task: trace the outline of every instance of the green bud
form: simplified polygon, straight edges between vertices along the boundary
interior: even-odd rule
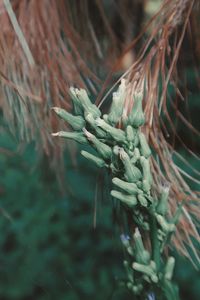
[[[99,154],[105,159],[106,159],[106,160],[111,158],[112,153],[112,149],[107,145],[100,141],[92,134],[84,128],[83,131],[88,140],[92,143]]]
[[[148,181],[144,179],[142,182],[142,188],[144,192],[149,193],[150,192],[151,186],[149,182],[150,181]]]
[[[134,262],[132,266],[134,270],[135,270],[144,274],[150,277],[153,282],[156,283],[158,282],[158,278],[154,271],[153,271],[151,266],[149,264],[148,266],[135,262]]]
[[[119,200],[130,207],[134,207],[137,203],[137,200],[135,196],[131,195],[127,195],[115,190],[112,190],[111,193],[111,195],[115,198]]]
[[[170,280],[172,279],[174,268],[175,264],[175,260],[174,257],[169,257],[166,264],[165,269],[165,279]]]
[[[122,149],[118,146],[116,144],[113,148],[113,152],[117,157],[120,153],[120,149]]]
[[[152,181],[152,177],[150,167],[149,160],[147,159],[143,156],[141,158],[140,156],[140,161],[143,171],[143,190],[144,188],[145,183],[146,185],[147,191],[149,191],[151,187]],[[148,184],[149,186],[147,189]]]
[[[124,103],[126,94],[126,86],[125,81],[123,78],[117,92],[113,93],[113,98],[111,106],[110,112],[108,115],[108,120],[111,124],[115,125],[120,119],[122,115],[124,107]]]
[[[78,131],[82,130],[85,125],[85,120],[80,116],[74,116],[65,110],[61,108],[57,107],[54,107],[52,108],[59,117],[70,124],[73,129]]]
[[[122,161],[124,165],[125,171],[125,176],[128,181],[133,183],[138,181],[142,176],[142,175],[139,169],[133,165],[131,163],[130,157],[128,155],[124,150],[123,148],[120,148],[119,154]]]
[[[138,263],[147,264],[149,264],[150,260],[150,255],[149,253],[144,247],[140,232],[139,231],[137,227],[133,236],[135,243],[135,253],[136,259]]]
[[[114,184],[125,191],[126,192],[130,194],[134,194],[133,195],[137,194],[138,190],[137,186],[136,184],[127,182],[120,179],[116,177],[112,179],[113,184]]]
[[[138,148],[136,147],[134,150],[132,155],[133,155],[131,159],[131,163],[135,164],[138,160],[140,157],[140,152]]]
[[[157,213],[164,216],[167,212],[168,208],[168,201],[169,191],[169,187],[164,187],[162,191],[161,197],[156,208]]]
[[[175,229],[175,225],[167,222],[163,216],[158,214],[155,214],[157,221],[161,227],[164,232],[169,233],[174,231]]]
[[[81,154],[87,159],[93,162],[99,167],[101,168],[106,166],[106,164],[104,160],[86,151],[81,151]]]
[[[52,136],[56,136],[70,139],[74,140],[79,143],[86,144],[88,143],[87,139],[84,136],[82,132],[71,132],[59,131],[61,132],[53,133],[52,132]]]
[[[101,112],[100,111],[96,105],[92,104],[88,96],[86,91],[83,89],[75,89],[76,96],[77,96],[84,109],[85,113],[90,113],[92,114],[94,118],[100,117],[101,116]]]
[[[127,139],[129,142],[133,142],[137,131],[132,126],[128,125],[126,128],[126,133]]]
[[[103,120],[108,123],[108,115],[106,114],[103,115]]]
[[[96,124],[97,126],[102,128],[105,132],[109,133],[116,142],[125,142],[126,140],[125,134],[123,130],[116,128],[112,126],[107,123],[102,119],[101,118],[97,118],[96,120]]]
[[[85,118],[86,120],[90,125],[96,132],[97,136],[100,138],[105,138],[107,134],[104,132],[106,131],[104,131],[96,125],[96,122],[92,114],[90,113],[85,113]]]
[[[138,200],[141,205],[145,207],[147,207],[148,203],[146,198],[144,198],[146,197],[141,194],[138,195]]]
[[[144,124],[145,120],[145,118],[142,107],[143,94],[141,93],[135,93],[134,98],[134,102],[132,110],[129,115],[129,124],[137,128]]]
[[[146,140],[146,137],[145,136],[141,131],[138,136],[139,136],[139,139],[141,150],[142,155],[146,158],[147,158],[151,155],[151,151],[149,146]]]
[[[69,92],[70,96],[72,100],[74,111],[76,115],[83,115],[83,109],[82,104],[81,104],[79,99],[76,94],[76,88],[72,87],[70,87]]]
[[[134,222],[141,228],[146,231],[148,231],[150,229],[149,225],[146,221],[145,222],[143,217],[141,217],[141,214],[137,216],[137,215],[134,214],[133,217]]]

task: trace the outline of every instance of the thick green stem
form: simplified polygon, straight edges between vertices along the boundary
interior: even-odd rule
[[[150,212],[150,236],[152,251],[152,257],[156,264],[158,271],[160,268],[160,247],[158,237],[158,232],[157,223],[154,215],[153,212]]]

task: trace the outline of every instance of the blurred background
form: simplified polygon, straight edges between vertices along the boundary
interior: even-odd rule
[[[115,299],[133,299],[133,297],[117,285],[125,276],[123,265],[124,254],[120,239],[120,234],[113,209],[112,199],[109,195],[109,180],[106,173],[98,170],[78,153],[83,147],[70,143],[66,148],[62,143],[59,150],[49,140],[54,126],[51,115],[48,111],[53,104],[53,95],[49,94],[49,102],[42,105],[42,114],[36,115],[39,109],[35,111],[35,115],[40,116],[38,123],[30,116],[30,107],[25,111],[18,94],[12,94],[12,101],[5,107],[6,100],[5,95],[11,97],[4,85],[1,92],[0,122],[0,300],[46,300],[50,299],[63,300],[94,299],[98,300]],[[111,24],[106,27],[109,34],[110,25],[118,40],[123,41],[123,46],[116,45],[116,58],[129,43],[140,31],[141,27],[158,9],[161,1],[133,1],[89,1],[89,12],[92,24],[100,22],[99,12],[103,6],[106,16],[110,15]],[[181,63],[187,78],[187,85],[183,85],[183,89],[187,90],[187,106],[180,106],[182,113],[190,116],[190,120],[196,129],[200,129],[199,69],[194,68],[194,63],[190,54],[186,37],[184,41]],[[182,300],[198,300],[200,296],[200,272],[196,270],[188,260],[175,253],[177,261],[175,279],[179,286]],[[176,122],[177,135],[187,144],[191,146],[194,153],[198,156],[200,148],[200,143],[181,122]],[[178,152],[196,169],[200,169],[200,160],[189,154],[181,144],[179,139],[175,139],[174,146]],[[104,80],[109,69],[109,60],[113,60],[111,54],[100,70],[92,65],[94,58],[89,61],[92,71],[96,70],[101,79]],[[121,62],[116,74],[122,74],[134,59],[134,51]],[[107,35],[98,25],[95,29],[104,40],[102,51],[112,53],[112,44],[107,47]],[[73,7],[72,11],[76,17],[81,15],[81,7],[77,1],[60,1]],[[174,158],[179,166],[187,173],[193,176],[193,170],[185,165],[178,158]],[[21,18],[20,9],[20,1],[11,1],[18,20]],[[68,84],[78,84],[80,79],[66,78]],[[190,186],[195,190],[200,190],[198,182],[193,181]],[[6,70],[12,73],[8,63],[2,72]],[[94,97],[100,89],[96,83]],[[119,12],[122,7],[125,13],[121,16]],[[64,103],[63,96],[56,100]],[[29,4],[36,4],[37,0],[31,0]],[[79,24],[75,23],[75,28],[80,31]],[[35,60],[42,69],[42,62]],[[97,62],[101,62],[101,50]],[[49,85],[56,83],[49,79]],[[26,133],[24,126],[30,126]],[[42,56],[42,52],[37,52],[38,57]],[[13,53],[13,43],[9,50]],[[198,46],[195,53],[198,59]],[[17,83],[20,84],[20,79],[15,78]],[[28,4],[23,0],[23,7]],[[176,114],[172,109],[171,115]],[[0,14],[0,21],[4,17]],[[196,37],[197,45],[200,43]],[[169,90],[172,96],[174,92]]]

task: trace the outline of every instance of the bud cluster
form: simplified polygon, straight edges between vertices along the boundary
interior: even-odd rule
[[[169,189],[164,188],[159,200],[152,196],[152,187],[153,181],[150,163],[151,150],[145,136],[141,131],[141,127],[145,122],[144,112],[142,106],[143,94],[140,92],[134,94],[132,109],[127,117],[123,119],[123,113],[126,94],[126,81],[122,80],[117,92],[113,93],[113,100],[111,106],[110,111],[107,115],[103,115],[97,106],[91,102],[85,90],[82,89],[70,88],[70,92],[74,110],[74,115],[69,113],[62,109],[55,107],[53,108],[57,115],[71,126],[74,131],[70,132],[61,131],[52,135],[75,140],[80,143],[91,145],[96,151],[96,155],[90,153],[86,151],[81,151],[81,154],[100,168],[105,167],[110,170],[112,177],[113,189],[110,194],[119,201],[123,207],[131,213],[136,230],[131,241],[123,239],[123,244],[131,258],[131,262],[124,262],[127,271],[128,279],[125,285],[136,295],[149,292],[155,285],[160,287],[166,295],[166,299],[177,299],[176,293],[174,287],[171,282],[174,264],[174,260],[171,256],[166,263],[161,255],[173,232],[174,232],[180,211],[178,211],[176,216],[171,220],[167,218]],[[141,233],[151,241],[151,245],[149,250],[145,249],[142,239]],[[167,298],[169,293],[171,298]],[[119,129],[119,121],[121,125]]]

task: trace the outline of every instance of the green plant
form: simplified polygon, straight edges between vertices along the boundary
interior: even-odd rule
[[[158,195],[154,186],[153,177],[151,173],[151,151],[142,130],[145,121],[145,117],[142,106],[144,87],[135,87],[135,90],[132,101],[132,107],[127,117],[123,114],[126,99],[127,83],[123,78],[117,92],[113,93],[113,98],[111,108],[109,113],[103,115],[97,106],[92,104],[85,90],[70,88],[74,111],[74,116],[63,109],[56,107],[53,108],[57,115],[68,123],[73,128],[72,132],[61,131],[53,134],[55,136],[71,139],[83,144],[89,144],[96,150],[97,156],[84,150],[80,153],[87,159],[95,164],[100,168],[106,167],[110,174],[114,188],[110,193],[115,199],[119,200],[120,206],[126,216],[126,220],[129,225],[126,232],[122,234],[121,239],[124,246],[128,254],[128,259],[124,261],[127,277],[121,284],[126,287],[139,299],[152,299],[152,297],[159,299],[175,300],[179,299],[177,287],[172,281],[175,259],[171,256],[166,256],[166,250],[170,244],[170,240],[174,232],[181,213],[181,205],[177,210],[173,217],[169,217],[168,212],[168,204],[169,186],[163,187]]]

